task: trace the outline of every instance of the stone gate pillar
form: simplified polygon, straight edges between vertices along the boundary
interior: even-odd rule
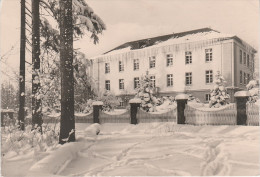
[[[188,95],[186,94],[180,94],[175,97],[175,98],[177,102],[177,124],[185,124],[185,119],[184,112],[185,106],[187,103],[188,99]]]
[[[234,94],[234,95],[236,103],[237,113],[237,125],[246,125],[247,123],[246,105],[246,104],[250,95],[248,91],[239,91]]]
[[[137,118],[137,114],[138,108],[139,108],[141,103],[141,99],[137,98],[133,98],[135,99],[131,99],[129,102],[130,106],[130,115],[131,119],[130,123],[133,124],[138,124]]]
[[[93,109],[93,123],[100,123],[99,118],[99,113],[101,109],[102,111],[103,102],[101,101],[96,101],[92,103]]]

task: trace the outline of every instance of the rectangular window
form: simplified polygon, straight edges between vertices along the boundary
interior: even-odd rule
[[[139,77],[135,77],[134,80],[134,89],[138,88],[139,86]]]
[[[110,90],[110,80],[106,80],[105,82],[105,86],[106,90]]]
[[[149,64],[150,68],[155,68],[156,60],[155,56],[151,56],[153,57],[149,57]]]
[[[105,73],[110,73],[110,64],[109,63],[105,63]]]
[[[243,73],[244,72],[240,71],[240,84],[243,84]]]
[[[212,61],[212,48],[208,49],[205,49],[205,54],[206,62],[208,62]]]
[[[246,53],[244,51],[243,55],[243,59],[244,63],[242,64],[246,65]]]
[[[209,102],[211,97],[211,95],[209,94],[205,94],[205,98],[206,102]]]
[[[250,60],[249,55],[247,55],[247,67],[249,67],[249,66],[250,62],[249,64]]]
[[[156,83],[155,76],[150,76],[150,80],[153,87],[155,88],[156,87]]]
[[[119,89],[124,89],[124,79],[119,79]]]
[[[167,66],[172,66],[173,64],[173,55],[172,54],[168,54],[166,55],[167,61]]]
[[[119,61],[119,72],[125,71],[124,70],[124,65],[122,61]]]
[[[240,50],[240,55],[239,53],[240,60],[240,64],[242,64],[242,50]]]
[[[167,85],[168,87],[173,86],[173,74],[167,74]]]
[[[185,74],[185,79],[186,77],[185,81],[186,80],[185,84],[187,85],[191,85],[192,83],[192,73],[190,72],[186,73]]]
[[[133,60],[134,64],[134,68],[133,66],[134,70],[139,70],[139,59],[135,59]]]
[[[251,81],[250,75],[251,74],[247,74],[247,83],[249,83],[250,79]]]
[[[206,76],[205,79],[206,77],[206,83],[213,83],[213,71],[212,70],[208,70],[205,72]]]
[[[244,84],[246,84],[246,73],[244,71]]]
[[[192,62],[192,52],[188,51],[189,52],[185,52],[185,63],[187,64],[191,64]]]

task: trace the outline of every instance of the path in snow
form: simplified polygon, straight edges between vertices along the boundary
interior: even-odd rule
[[[90,146],[77,153],[77,155],[59,175],[74,176],[132,176],[136,175],[143,176],[173,176],[194,175],[198,176],[203,175],[259,175],[259,142],[258,127],[220,126],[191,126],[175,125],[167,123],[153,124],[141,124],[136,126],[127,124],[105,124],[101,126],[101,132]],[[78,135],[82,132],[78,130]]]

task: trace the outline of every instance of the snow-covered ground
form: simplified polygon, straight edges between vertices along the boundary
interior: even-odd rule
[[[129,124],[104,124],[100,126],[87,127],[91,124],[81,124],[76,124],[76,130],[77,142],[59,146],[38,156],[35,158],[32,153],[16,156],[6,156],[2,157],[2,176],[44,176],[51,176],[55,175],[68,176],[136,176],[171,176],[194,175],[198,176],[203,175],[232,175],[253,176],[260,175],[259,154],[260,149],[259,126],[201,126],[177,125],[174,123],[154,123],[133,125]],[[99,135],[94,134],[100,130]]]

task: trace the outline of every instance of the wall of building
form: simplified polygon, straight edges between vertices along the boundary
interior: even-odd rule
[[[248,79],[246,84],[242,83],[240,83],[240,71],[242,71],[244,73],[250,74],[251,78],[250,78],[251,80],[254,72],[254,71],[252,63],[254,59],[254,54],[248,47],[247,49],[245,45],[244,47],[241,43],[234,41],[234,60],[235,70],[234,75],[235,73],[235,87],[239,87],[241,89],[246,89],[246,86],[249,81],[250,80]],[[243,61],[243,54],[242,57],[242,65],[240,62],[240,50],[242,51],[242,55],[245,51],[246,53],[246,57],[248,53],[249,55],[250,60],[249,63],[249,68],[246,63],[246,66]],[[241,77],[244,78],[244,77],[245,76]]]
[[[137,92],[134,89],[134,78],[144,76],[148,70],[150,75],[154,75],[156,79],[156,87],[159,87],[159,95],[171,95],[175,96],[176,94],[186,92],[194,94],[194,96],[199,98],[203,102],[205,99],[205,94],[213,87],[214,83],[206,84],[205,74],[206,70],[213,70],[213,81],[215,80],[215,76],[219,70],[227,81],[226,86],[229,87],[238,87],[242,89],[246,86],[239,84],[240,70],[242,70],[248,73],[252,74],[252,70],[243,65],[239,64],[239,48],[246,49],[232,39],[229,39],[202,47],[190,48],[168,52],[159,48],[155,54],[144,52],[145,54],[140,56],[137,58],[113,58],[105,61],[100,59],[94,59],[90,72],[97,82],[96,82],[99,92],[105,91],[105,80],[110,80],[110,85],[111,91],[117,95],[133,95]],[[210,48],[212,49],[213,59],[211,62],[206,62],[205,57],[205,50]],[[192,72],[192,85],[188,86],[185,85],[185,72]],[[192,64],[185,64],[185,51],[192,51]],[[149,69],[149,57],[156,56],[156,67]],[[173,54],[173,66],[167,66],[166,54]],[[173,74],[173,86],[167,87],[167,74]],[[133,71],[134,64],[133,63],[134,59],[139,59],[139,70]],[[119,79],[124,79],[124,90],[119,90]],[[124,63],[124,71],[119,72],[119,60]],[[105,63],[110,63],[110,73],[105,73]]]
[[[222,46],[222,74],[226,81],[226,86],[231,87],[233,86],[233,75],[232,71],[234,66],[232,62],[232,56],[233,58],[232,52],[233,54],[232,49],[232,42],[227,42],[229,43],[223,43]]]

